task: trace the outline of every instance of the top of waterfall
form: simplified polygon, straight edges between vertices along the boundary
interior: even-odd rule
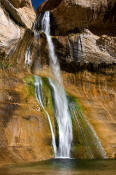
[[[43,17],[42,22],[42,28],[43,32],[47,34],[48,35],[50,35],[50,12],[48,11],[46,11]]]

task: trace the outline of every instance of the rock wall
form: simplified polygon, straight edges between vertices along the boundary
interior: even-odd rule
[[[0,3],[0,40],[0,55],[3,57],[7,56],[9,53],[14,51],[16,47],[18,42],[22,37],[24,33],[25,28],[31,28],[36,16],[33,8],[30,1],[15,1],[1,0]]]
[[[66,91],[77,99],[79,102],[84,114],[96,132],[109,158],[116,158],[116,148],[115,141],[116,136],[115,127],[116,123],[115,112],[115,106],[116,102],[115,95],[115,77],[116,73],[115,71],[116,67],[115,62],[115,49],[113,50],[115,43],[115,37],[101,36],[101,37],[93,35],[88,29],[83,33],[79,33],[66,36],[54,36],[52,37],[55,47],[56,53],[59,59],[62,71],[62,74]],[[24,63],[25,58],[25,54],[27,47],[31,44],[30,51],[31,49],[31,58],[32,62],[30,66],[31,71],[34,74],[42,76],[42,77],[53,76],[49,69],[48,45],[47,44],[45,34],[41,33],[39,38],[34,38],[34,35],[32,31],[25,32],[25,37],[17,49],[16,55],[13,56],[16,58],[20,58],[18,62],[22,66]],[[104,47],[104,41],[99,47],[96,45],[97,41],[101,41],[103,38],[107,40],[114,41],[110,47]],[[73,154],[78,157],[82,158],[84,157],[84,153],[76,154],[76,152]],[[20,55],[20,50],[22,50],[23,55]],[[82,37],[80,42],[80,36]],[[32,39],[26,39],[30,37]],[[87,49],[87,52],[84,50]]]
[[[53,157],[53,152],[51,144],[52,140],[51,139],[51,134],[48,121],[46,115],[42,110],[35,97],[35,93],[33,81],[34,81],[32,75],[29,75],[29,73],[23,70],[19,71],[17,67],[16,73],[14,67],[10,65],[9,67],[0,69],[0,85],[1,83],[0,92],[0,166],[4,164],[13,163],[34,161],[43,160]]]
[[[53,33],[57,35],[66,35],[69,33],[73,33],[84,29],[82,28],[86,28],[86,27],[90,29],[94,32],[101,33],[107,33],[111,34],[111,32],[116,34],[115,27],[116,29],[116,1],[114,0],[81,0],[67,0],[55,1],[54,3],[54,0],[47,0],[43,5],[39,7],[38,12],[41,13],[39,12],[51,9],[50,10],[52,9],[52,17],[53,17],[52,21]]]
[[[13,54],[17,51],[17,47],[19,46],[25,32],[29,28],[31,29],[33,23],[36,15],[30,0],[17,1],[13,0],[1,0],[0,3],[0,136],[0,165],[4,164],[11,163],[26,161],[30,161],[43,160],[51,157],[53,154],[51,146],[51,136],[48,122],[45,115],[41,110],[36,101],[34,93],[34,88],[28,79],[34,80],[31,78],[26,78],[31,75],[23,69],[23,67],[18,66],[17,58],[13,60]],[[18,51],[21,53],[21,50]],[[10,61],[9,58],[9,54],[10,56]],[[45,147],[45,149],[42,148]]]
[[[65,88],[68,92],[78,100],[83,110],[83,113],[91,124],[96,132],[109,158],[116,158],[116,119],[115,115],[116,95],[115,87],[116,67],[116,15],[116,0],[93,1],[87,0],[86,1],[74,0],[70,1],[66,0],[47,0],[38,9],[38,15],[46,10],[51,10],[51,33],[55,48],[61,67]],[[30,30],[35,17],[35,13],[29,1],[23,0],[18,1],[8,0],[1,1],[0,12],[0,26],[1,30],[0,39],[0,82],[1,86],[0,91],[0,132],[2,133],[0,139],[0,164],[15,162],[32,161],[47,159],[53,157],[53,151],[51,145],[51,136],[47,119],[45,115],[36,101],[34,94],[34,92],[32,73],[43,77],[52,76],[51,72],[49,70],[49,65],[48,46],[46,40],[45,34],[40,31],[40,37],[34,38],[34,31]],[[31,55],[31,65],[25,65],[25,54],[28,50],[30,47]],[[80,154],[80,158],[85,157],[81,153]],[[78,158],[79,154],[74,153]],[[3,58],[8,55],[6,60]],[[48,97],[45,102],[48,103]],[[41,24],[39,20],[37,24]]]
[[[116,130],[115,103],[116,105],[115,96],[115,72],[116,64],[115,66],[116,54],[115,46],[116,42],[116,1],[99,1],[92,1],[88,0],[84,1],[77,0],[67,1],[69,0],[56,1],[56,3],[51,0],[48,0],[39,7],[38,13],[43,12],[47,10],[51,10],[51,33],[53,36],[52,38],[55,46],[56,52],[60,62],[66,90],[76,97],[79,101],[84,111],[84,113],[94,128],[101,141],[104,148],[109,158],[114,158],[116,155],[116,147],[115,142],[116,134]],[[41,50],[42,60],[46,59],[45,53],[48,53],[45,46],[43,53]],[[44,41],[45,37],[41,36]]]
[[[83,110],[83,112],[95,130],[109,158],[115,158],[116,156],[116,116],[115,109],[116,101],[116,97],[115,99],[116,92],[115,88],[116,84],[115,75],[116,77],[116,71],[115,73],[116,66],[112,66],[109,68],[103,68],[102,66],[101,72],[99,68],[99,70],[92,72],[89,70],[82,70],[77,73],[67,73],[65,72],[63,73],[64,77],[64,81],[65,87],[69,93],[76,97],[78,100]]]

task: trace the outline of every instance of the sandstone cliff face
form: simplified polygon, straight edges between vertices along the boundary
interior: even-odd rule
[[[115,63],[116,59],[115,60],[116,54],[115,56],[116,50],[115,51],[116,37],[116,1],[99,1],[92,1],[88,0],[84,1],[77,0],[67,1],[63,0],[61,1],[57,1],[47,0],[49,1],[45,1],[40,7],[39,6],[38,13],[51,9],[51,34],[54,35],[59,36],[55,38],[57,38],[56,45],[62,49],[62,51],[58,50],[61,54],[60,56],[61,60],[64,57],[64,61],[68,61],[73,63],[75,64],[79,62],[81,62],[81,64],[87,63],[104,64],[110,64]],[[63,47],[65,47],[65,56],[63,51]]]
[[[78,100],[83,110],[83,113],[91,124],[96,132],[109,158],[116,158],[116,116],[115,111],[116,101],[115,80],[116,74],[115,70],[116,56],[116,35],[115,31],[116,13],[115,7],[116,1],[92,1],[88,0],[84,1],[78,0],[74,0],[70,1],[66,0],[47,0],[38,8],[38,13],[42,12],[46,10],[51,10],[51,33],[57,55],[61,66],[64,83],[66,91]],[[49,70],[49,61],[48,46],[46,40],[45,33],[40,32],[40,38],[35,38],[33,30],[27,29],[24,35],[25,28],[30,28],[34,19],[29,16],[35,16],[29,1],[22,0],[18,1],[12,0],[3,0],[0,9],[1,14],[0,19],[2,28],[0,38],[1,42],[0,49],[1,56],[0,69],[0,82],[1,86],[0,95],[0,118],[0,130],[2,134],[0,138],[0,164],[5,163],[23,161],[32,161],[50,158],[53,156],[53,151],[51,145],[51,136],[47,119],[45,115],[36,101],[33,91],[33,79],[30,75],[31,73],[45,77],[52,76],[51,72]],[[31,53],[30,54],[31,64],[26,66],[25,63],[25,56],[30,48]],[[74,153],[75,157],[83,158],[84,154],[83,151],[78,151]],[[9,55],[5,61],[3,58],[6,54]],[[48,112],[52,113],[50,108]],[[8,13],[14,18],[7,15]],[[46,103],[49,101],[47,97]]]
[[[97,40],[102,40],[102,37],[97,37],[87,30],[85,31],[83,38],[80,43],[80,35],[79,33],[66,36],[54,36],[52,37],[55,47],[55,49],[59,59],[62,71],[62,74],[66,91],[78,100],[85,116],[93,127],[97,134],[109,158],[116,158],[116,149],[115,140],[116,136],[115,127],[116,123],[115,112],[115,106],[116,102],[115,97],[115,78],[116,74],[115,69],[116,68],[115,63],[111,62],[111,58],[107,58],[107,54],[106,50],[100,50],[98,54],[97,51],[98,47],[95,44],[94,40],[99,39]],[[18,66],[23,66],[25,58],[25,53],[29,45],[30,46],[31,56],[31,63],[30,68],[32,73],[43,77],[52,76],[52,74],[49,69],[48,45],[46,40],[45,33],[40,33],[40,38],[34,38],[34,35],[32,31],[29,30],[25,33],[25,37],[19,45],[16,52],[13,57],[18,61]],[[79,148],[72,154],[78,158],[84,158],[85,154]],[[112,48],[115,44],[115,41],[108,49],[109,54],[114,54],[113,56],[115,57],[115,49],[113,52]],[[85,53],[83,47],[88,48],[87,53]],[[85,34],[89,35],[88,39]],[[75,143],[79,142],[76,139]],[[96,49],[95,51],[94,46]],[[111,39],[111,37],[108,38]]]
[[[116,92],[115,88],[116,84],[115,76],[116,78],[116,73],[115,71],[116,67],[111,66],[111,68],[104,68],[102,67],[100,72],[100,67],[97,71],[93,72],[89,71],[91,70],[81,70],[77,73],[68,73],[64,72],[63,74],[65,87],[69,93],[70,93],[78,99],[81,106],[84,114],[92,125],[96,132],[109,158],[115,158],[116,156],[116,115],[115,110],[116,100],[115,96]]]
[[[16,47],[19,40],[23,35],[25,28],[31,28],[34,20],[35,18],[35,14],[34,9],[33,9],[30,1],[15,1],[1,0],[0,5],[0,54],[3,56],[5,56],[9,54],[9,53],[14,51]]]
[[[12,65],[8,67],[0,69],[0,82],[1,86],[0,91],[0,166],[4,164],[12,163],[25,162],[43,160],[53,157],[53,152],[51,144],[51,135],[48,121],[46,116],[37,102],[35,97],[35,93],[33,81],[34,81],[32,75],[31,75],[23,69],[19,70],[14,69],[15,66]]]
[[[57,36],[57,34],[62,35],[69,33],[73,32],[72,33],[87,27],[94,31],[96,31],[100,33],[105,32],[109,32],[110,34],[112,30],[113,33],[116,33],[115,31],[116,23],[116,1],[114,0],[88,0],[83,1],[79,0],[62,0],[60,1],[48,0],[40,6],[38,10],[39,12],[47,10],[52,9],[52,13],[53,17],[52,21],[52,25],[55,31],[54,32]],[[51,7],[50,5],[51,3]],[[109,31],[110,29],[110,33]]]
[[[0,136],[0,165],[8,163],[20,162],[25,161],[31,161],[42,160],[48,158],[50,158],[53,154],[51,146],[51,136],[48,122],[45,115],[41,111],[40,107],[36,101],[34,93],[34,89],[33,85],[29,85],[30,83],[25,77],[29,77],[29,73],[26,74],[25,70],[22,68],[18,70],[16,60],[14,61],[13,57],[13,53],[16,51],[21,39],[23,38],[24,33],[27,28],[31,28],[35,18],[35,13],[30,0],[26,1],[27,0],[19,1],[21,0],[15,1],[1,0],[0,3]],[[11,56],[9,61],[8,56],[9,55]],[[45,149],[42,148],[45,147]]]
[[[73,34],[71,34],[67,36],[58,36],[53,38],[54,43],[56,46],[56,51],[59,56],[61,62],[70,66],[70,71],[74,72],[78,72],[79,66],[84,65],[92,64],[94,68],[101,64],[107,65],[111,64],[116,63],[116,41],[116,37],[115,36],[111,36],[105,35],[97,36],[87,29],[85,29],[85,31],[81,33]],[[67,69],[67,66],[64,66],[64,69]],[[72,66],[72,71],[71,69]]]
[[[52,0],[48,0],[39,7],[38,13],[43,12],[47,10],[51,10],[51,33],[53,36],[53,41],[55,45],[56,52],[58,56],[61,66],[64,79],[65,88],[78,99],[84,111],[84,113],[94,128],[101,141],[104,148],[109,158],[114,158],[116,155],[116,147],[115,142],[116,134],[116,130],[115,103],[116,105],[115,96],[115,79],[116,47],[116,1],[99,1],[92,1],[88,0],[84,1],[76,0],[69,1],[67,0],[57,1],[57,3],[53,2]],[[42,54],[42,55],[45,60],[45,54]],[[48,52],[44,48],[44,53]],[[44,36],[42,40],[45,40]]]

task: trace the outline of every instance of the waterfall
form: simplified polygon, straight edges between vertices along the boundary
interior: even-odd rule
[[[83,55],[82,43],[81,38],[81,34],[79,38],[78,36],[78,59],[82,57]]]
[[[62,84],[62,80],[60,72],[60,68],[59,63],[57,57],[55,53],[54,45],[52,39],[50,35],[50,12],[49,11],[45,12],[45,13],[42,20],[42,29],[46,36],[48,44],[49,51],[50,63],[51,70],[53,71],[53,75],[54,74],[57,81],[58,82],[61,84]]]
[[[44,106],[43,102],[42,87],[42,81],[40,77],[36,76],[34,76],[35,82],[34,81],[35,86],[35,90],[36,98],[38,102],[41,106],[46,114],[49,122],[51,132],[52,138],[52,143],[54,151],[55,156],[57,151],[55,150],[57,150],[56,145],[55,137],[52,125],[50,118],[50,117]]]
[[[73,119],[75,123],[74,125],[78,125],[79,130],[78,131],[79,134],[79,131],[83,142],[86,149],[86,153],[88,157],[86,158],[90,159],[94,159],[96,156],[96,154],[100,156],[99,157],[106,159],[108,158],[104,149],[94,129],[87,119],[85,115],[83,115],[82,111],[81,111],[79,106],[73,101],[74,102],[69,102],[69,108],[73,117]]]
[[[42,29],[46,36],[48,44],[50,61],[50,66],[53,73],[58,83],[58,85],[56,85],[49,77],[49,81],[53,91],[53,97],[55,108],[55,114],[58,125],[59,133],[59,146],[56,153],[55,157],[58,158],[58,157],[63,158],[70,158],[70,152],[72,141],[73,136],[72,135],[72,123],[70,113],[68,108],[68,104],[65,92],[63,87],[62,78],[60,72],[60,68],[59,63],[57,57],[55,53],[54,45],[52,39],[50,35],[50,13],[48,10],[44,15],[42,21]]]
[[[47,11],[39,16],[38,17],[33,26],[35,39],[40,42],[40,33],[37,31],[41,28],[44,33],[45,33],[48,45],[50,62],[50,67],[52,72],[55,79],[56,80],[51,80],[53,79],[49,78],[49,84],[51,88],[50,88],[52,92],[52,97],[54,108],[55,117],[58,125],[59,136],[58,139],[58,146],[56,146],[56,143],[54,131],[52,125],[49,114],[45,108],[44,105],[43,101],[42,84],[42,80],[39,76],[34,76],[35,92],[37,101],[40,104],[48,119],[49,124],[52,138],[52,143],[54,151],[55,157],[56,158],[70,158],[70,152],[73,138],[72,129],[72,124],[71,115],[72,113],[73,121],[75,120],[75,126],[79,125],[78,126],[78,130],[81,135],[82,139],[82,147],[84,144],[87,153],[86,153],[89,158],[94,158],[97,154],[104,158],[107,158],[106,154],[94,130],[86,119],[74,106],[70,106],[70,103],[68,103],[65,91],[63,86],[63,82],[60,71],[60,67],[57,56],[56,57],[54,45],[52,39],[50,35],[50,12]],[[30,65],[31,63],[31,43],[27,48],[25,55],[25,64]],[[83,54],[81,44],[81,38],[78,38],[78,54],[79,58]],[[95,149],[96,151],[93,150]]]
[[[29,45],[26,50],[25,55],[25,64],[29,66],[31,63],[31,48],[30,50],[31,45]]]
[[[49,79],[50,84],[53,90],[53,98],[55,110],[55,114],[59,129],[59,146],[56,157],[64,158],[70,158],[70,152],[72,140],[72,123],[68,107],[68,105],[65,93],[63,88],[58,85],[55,84],[52,79]]]

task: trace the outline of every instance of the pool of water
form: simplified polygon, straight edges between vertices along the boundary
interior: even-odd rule
[[[116,160],[85,160],[67,159],[51,159],[51,160],[33,163],[23,164],[13,165],[9,165],[0,169],[0,175],[116,175]]]

